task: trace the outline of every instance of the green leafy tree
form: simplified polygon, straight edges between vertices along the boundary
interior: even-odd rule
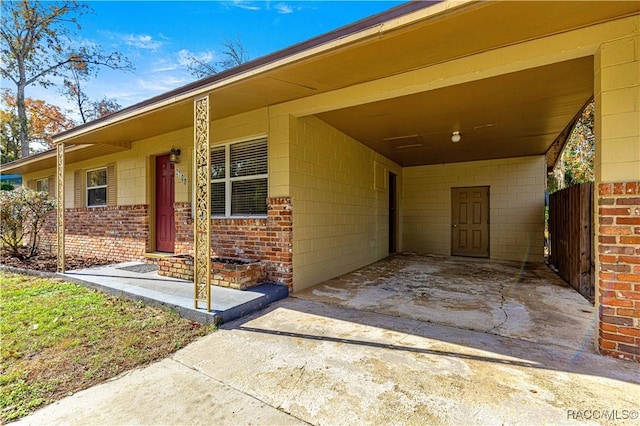
[[[11,255],[22,259],[32,257],[38,253],[39,245],[39,233],[47,216],[56,206],[55,200],[49,198],[47,193],[20,187],[11,191],[0,191],[0,237],[2,241],[2,249],[6,251]],[[26,252],[22,252],[22,247],[26,247]]]
[[[555,164],[553,175],[548,178],[548,192],[552,193],[564,188],[577,184],[594,181],[595,134],[593,130],[594,116],[594,102],[590,101],[583,110],[571,133],[556,165]]]
[[[79,38],[75,30],[81,29],[77,18],[91,11],[89,7],[74,0],[57,1],[18,0],[14,1],[3,1],[0,6],[0,76],[10,81],[15,85],[18,131],[22,158],[29,155],[29,141],[28,122],[25,104],[25,88],[38,83],[44,87],[53,86],[52,77],[65,77],[80,64],[86,68],[87,75],[94,74],[100,67],[105,66],[114,69],[132,70],[134,66],[118,51],[106,53],[98,46],[86,46],[73,42]]]
[[[571,134],[562,156],[564,161],[565,171],[564,180],[565,186],[594,181],[595,136],[593,131],[594,113],[594,105],[593,101],[586,106],[576,124]]]

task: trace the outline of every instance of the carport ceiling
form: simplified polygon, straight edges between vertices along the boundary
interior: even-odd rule
[[[586,57],[430,91],[322,113],[317,117],[403,166],[423,165],[543,154],[593,94],[593,57]],[[451,141],[452,131],[460,131],[461,140],[458,144]]]

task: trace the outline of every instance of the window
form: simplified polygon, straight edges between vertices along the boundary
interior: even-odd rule
[[[268,194],[268,163],[267,142],[266,138],[252,141],[236,143],[212,149],[211,154],[211,211],[213,216],[267,216],[267,208],[266,201]]]
[[[87,198],[86,197],[88,207],[97,206],[107,206],[107,168],[98,169],[87,171],[87,178],[86,182]]]
[[[49,178],[43,178],[45,179],[40,179],[36,180],[36,184],[35,187],[36,191],[43,192],[49,192]]]

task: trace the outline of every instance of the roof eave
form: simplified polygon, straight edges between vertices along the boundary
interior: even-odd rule
[[[67,140],[134,117],[138,115],[169,106],[175,103],[206,94],[218,88],[271,70],[335,48],[340,45],[348,44],[371,35],[405,26],[428,17],[434,16],[466,4],[478,3],[480,0],[433,0],[431,1],[411,1],[381,13],[292,46],[178,88],[143,101],[115,113],[60,133],[54,136],[54,143],[63,143]]]

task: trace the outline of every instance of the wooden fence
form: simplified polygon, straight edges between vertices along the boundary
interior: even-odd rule
[[[557,273],[561,277],[586,298],[593,303],[595,290],[594,281],[593,253],[592,249],[593,239],[593,183],[585,183],[567,188],[550,195],[549,202],[549,230],[550,246],[549,263],[557,269]]]

